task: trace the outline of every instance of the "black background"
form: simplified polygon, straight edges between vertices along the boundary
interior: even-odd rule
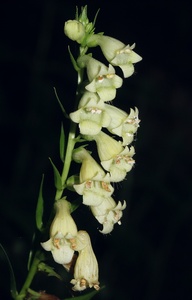
[[[68,43],[75,52],[75,47],[63,34],[64,21],[75,18],[75,7],[88,4],[88,16],[91,21],[100,7],[96,25],[96,32],[104,31],[106,35],[112,36],[128,44],[136,43],[136,52],[143,57],[142,61],[135,65],[136,73],[124,81],[123,88],[119,89],[114,104],[127,111],[132,107],[137,106],[140,112],[141,123],[135,144],[136,152],[136,167],[127,175],[127,180],[116,186],[115,199],[120,200],[126,199],[127,207],[123,217],[121,226],[117,225],[110,235],[102,236],[87,210],[82,209],[82,215],[78,221],[79,226],[92,232],[92,243],[100,265],[100,281],[107,286],[95,299],[128,299],[132,300],[191,299],[192,293],[192,281],[191,240],[192,236],[191,167],[191,152],[192,148],[191,137],[191,51],[190,47],[191,37],[191,12],[188,1],[118,1],[113,3],[109,1],[16,1],[2,0],[0,10],[0,77],[0,127],[1,131],[0,184],[0,240],[7,252],[14,268],[19,289],[25,277],[27,258],[34,227],[34,214],[41,176],[45,173],[45,197],[50,204],[54,196],[53,176],[48,156],[58,165],[60,127],[63,116],[55,97],[53,87],[56,87],[59,96],[67,111],[71,111],[76,87],[76,74],[71,65],[67,49]],[[0,299],[8,299],[9,275],[5,259],[1,253],[0,278]],[[53,292],[48,285],[47,292]]]

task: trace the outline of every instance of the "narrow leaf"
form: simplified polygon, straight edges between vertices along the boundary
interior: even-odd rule
[[[38,230],[41,231],[42,231],[43,227],[43,219],[44,203],[43,195],[42,191],[43,189],[44,175],[42,175],[42,178],[40,186],[38,198],[37,202],[36,213],[36,225]]]
[[[13,299],[16,299],[16,297],[18,294],[16,286],[16,282],[14,273],[11,263],[7,254],[5,250],[1,244],[0,243],[0,248],[4,255],[8,263],[10,274],[10,292],[12,296]]]
[[[75,211],[82,203],[82,197],[78,197],[77,199],[70,203],[71,205],[70,209],[71,213]]]
[[[31,264],[34,253],[33,249],[34,251],[33,247],[32,247],[29,253],[28,261],[27,266],[27,268],[29,271]],[[36,239],[36,235],[34,232],[32,239],[32,245],[34,245],[35,237]]]
[[[76,61],[74,57],[71,52],[70,48],[68,45],[68,49],[71,61],[75,70],[78,72],[80,71],[80,70],[79,66],[78,66]]]
[[[64,131],[63,124],[61,124],[61,128],[60,141],[60,157],[62,162],[64,162],[65,145],[65,135]]]
[[[62,278],[59,274],[55,272],[53,268],[42,262],[38,265],[38,270],[44,272],[48,274],[48,276],[52,276],[56,277],[60,280],[62,280]]]
[[[60,174],[58,170],[52,161],[50,157],[49,159],[52,165],[54,173],[54,181],[56,189],[61,190],[62,190],[63,186],[62,187],[62,182]]]
[[[66,118],[70,118],[69,117],[64,108],[59,98],[55,87],[52,89],[54,89],[55,95],[58,102],[63,113]]]

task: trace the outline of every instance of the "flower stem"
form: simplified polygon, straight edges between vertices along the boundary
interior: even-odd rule
[[[66,152],[65,157],[62,174],[61,173],[61,178],[63,189],[61,190],[57,189],[55,197],[55,200],[59,200],[61,198],[66,185],[66,182],[68,175],[72,159],[72,154],[76,141],[76,130],[77,124],[72,121],[70,121],[70,127],[67,144]],[[76,98],[75,109],[78,104],[79,94],[79,87],[80,85],[83,81],[83,69],[78,70],[77,87]]]
[[[20,292],[16,297],[15,300],[21,300],[25,299],[26,295],[34,277],[38,269],[38,266],[41,261],[42,261],[44,256],[42,252],[38,251],[37,251],[35,255],[31,266],[26,279],[24,284]]]

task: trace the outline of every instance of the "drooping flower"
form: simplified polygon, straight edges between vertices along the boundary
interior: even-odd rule
[[[125,78],[129,77],[130,76],[134,73],[134,64],[142,60],[142,57],[133,51],[134,47],[135,49],[135,44],[131,45],[133,46],[127,45],[127,46],[123,43],[115,38],[103,35],[98,34],[90,37],[90,39],[88,42],[88,46],[90,42],[90,46],[91,45],[93,40],[99,45],[105,57],[109,62],[111,64],[114,66],[119,66],[122,70]]]
[[[73,187],[77,193],[83,196],[83,204],[90,206],[93,205],[99,205],[103,200],[103,198],[112,196],[114,189],[110,183],[110,179],[108,174],[106,174],[99,164],[95,160],[89,153],[86,149],[82,148],[78,148],[80,149],[75,150],[73,155],[73,159],[77,162],[81,162],[82,164],[80,170],[79,181],[81,182],[78,184],[74,184]]]
[[[112,197],[107,197],[109,198],[105,198],[99,205],[95,205],[91,206],[91,210],[96,219],[97,219],[99,223],[103,225],[103,229],[100,232],[104,234],[108,234],[109,233],[113,230],[114,224],[117,223],[120,225],[121,223],[120,219],[121,219],[123,213],[122,212],[126,207],[126,203],[124,200],[123,206],[119,200],[118,204],[116,204],[116,203]]]
[[[98,265],[97,260],[92,248],[91,241],[89,235],[86,231],[84,231],[80,230],[77,234],[75,238],[71,239],[70,240],[72,249],[79,252],[79,253],[74,269],[74,279],[71,280],[71,283],[74,285],[73,288],[74,291],[82,291],[89,287],[90,288],[94,288],[99,291],[99,286],[98,275],[99,277]]]
[[[132,157],[135,153],[134,146],[130,147],[130,149],[126,146],[127,147],[123,147],[122,143],[119,141],[117,141],[110,136],[105,133],[101,131],[100,132],[100,133],[94,136],[90,137],[92,139],[96,141],[98,153],[102,165],[104,169],[110,173],[110,181],[114,182],[118,182],[123,180],[126,176],[127,172],[129,172],[132,168],[135,162]]]
[[[134,135],[138,129],[140,120],[139,121],[138,114],[138,110],[136,107],[134,111],[131,107],[129,115],[124,111],[112,105],[106,104],[105,106],[105,110],[110,116],[111,114],[111,121],[107,128],[111,133],[115,134],[123,139],[123,146],[130,144],[133,140],[134,139]]]
[[[118,205],[111,196],[113,193],[114,189],[109,181],[112,178],[107,175],[100,166],[84,148],[79,148],[74,154],[75,161],[82,162],[82,165],[80,171],[80,183],[73,186],[77,193],[83,196],[83,204],[89,206],[93,214],[99,223],[103,225],[103,229],[101,232],[104,234],[110,233],[113,229],[115,223],[120,224],[120,220],[122,216],[122,210],[125,209],[126,205],[124,202],[123,206],[119,201]]]
[[[74,251],[71,249],[70,244],[67,238],[65,237],[74,237],[77,233],[77,228],[75,223],[70,213],[70,204],[64,197],[56,202],[54,206],[56,210],[56,213],[51,225],[50,230],[50,238],[48,241],[41,243],[41,246],[47,251],[51,251],[52,254],[54,259],[57,263],[65,265],[70,263],[73,257]]]
[[[85,92],[81,99],[79,103],[78,110],[69,114],[72,121],[79,124],[80,133],[84,135],[94,135],[99,133],[102,128],[102,127],[106,127],[110,124],[111,119],[110,115],[105,111],[105,104],[99,97],[96,93],[86,92]]]
[[[79,57],[77,61],[78,65],[82,68],[86,67],[87,69],[87,73],[88,79],[90,83],[85,87],[87,91],[94,93],[98,93],[99,97],[104,101],[110,101],[114,99],[116,95],[116,89],[121,87],[123,82],[122,78],[115,74],[115,70],[112,65],[108,67],[99,61],[95,59],[88,55],[84,55],[84,56]]]

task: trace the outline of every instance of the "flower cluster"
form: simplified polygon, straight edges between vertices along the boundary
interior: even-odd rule
[[[74,267],[74,279],[70,281],[74,285],[73,290],[77,291],[81,291],[89,287],[93,287],[97,290],[99,289],[98,272],[98,265],[97,260],[93,251],[89,234],[85,231],[78,231],[75,223],[71,215],[71,204],[64,197],[56,202],[55,205],[56,213],[51,225],[50,232],[50,237],[48,241],[41,243],[42,247],[47,251],[51,251],[53,257],[56,262],[62,265],[69,271],[71,266],[73,263],[74,253],[76,250],[79,254]]]
[[[86,22],[80,18],[78,29],[76,24],[77,20],[66,22],[64,28],[66,34],[71,40],[75,40],[71,37],[75,35],[79,36],[81,30],[81,41],[78,36],[77,42],[87,49],[94,47],[99,46],[105,58],[108,62],[108,66],[94,58],[92,53],[88,53],[82,51],[76,62],[76,67],[86,71],[87,78],[84,83],[85,91],[81,94],[77,109],[69,114],[71,120],[78,124],[80,134],[86,141],[95,141],[99,158],[99,162],[95,160],[89,152],[85,148],[81,147],[75,150],[73,155],[73,159],[82,164],[80,169],[79,182],[74,184],[74,188],[77,193],[83,196],[83,204],[89,206],[94,216],[103,227],[101,231],[104,234],[110,233],[113,229],[115,223],[120,224],[122,213],[126,206],[126,202],[115,201],[112,197],[114,189],[110,183],[119,182],[125,179],[127,174],[132,168],[135,162],[134,158],[135,150],[132,144],[140,122],[137,108],[131,108],[128,113],[110,103],[115,99],[117,91],[123,84],[123,79],[116,74],[115,67],[120,67],[124,78],[131,76],[134,72],[134,64],[143,59],[134,51],[135,45],[126,45],[117,39],[101,34],[95,34],[92,23]],[[73,21],[75,26],[72,27]]]
[[[64,32],[70,39],[77,42],[80,48],[80,53],[76,60],[70,51],[70,55],[73,65],[78,74],[79,84],[77,92],[78,105],[69,115],[72,125],[77,129],[69,134],[71,144],[67,147],[64,163],[64,169],[61,177],[56,171],[56,176],[58,180],[57,191],[60,196],[66,187],[82,196],[82,203],[90,208],[91,213],[102,226],[100,233],[105,234],[110,234],[114,228],[115,224],[121,224],[121,219],[126,206],[126,200],[120,201],[115,200],[113,183],[120,182],[124,180],[135,164],[134,156],[135,150],[132,144],[140,122],[137,108],[130,108],[128,113],[113,105],[117,90],[123,85],[123,80],[116,72],[115,67],[120,67],[124,78],[131,76],[134,72],[134,64],[140,61],[141,57],[134,51],[135,45],[126,45],[120,41],[103,34],[94,34],[94,23],[89,22],[85,6],[77,19],[67,21],[64,25]],[[74,265],[73,278],[71,282],[74,291],[82,291],[89,287],[99,289],[98,273],[99,275],[97,260],[93,251],[89,235],[86,231],[78,229],[71,215],[72,211],[70,202],[64,197],[56,197],[55,208],[55,215],[50,228],[49,240],[40,244],[47,251],[51,251],[53,257],[56,262],[62,265],[68,270]],[[80,170],[78,176],[74,175],[70,176],[66,175],[65,162],[69,168],[71,160],[80,164]],[[108,64],[106,65],[93,57],[93,53],[87,53],[88,49],[99,46]],[[95,145],[96,158],[89,149],[89,145]],[[83,142],[87,143],[75,148],[74,144]],[[74,264],[74,259],[77,254],[77,258]]]

